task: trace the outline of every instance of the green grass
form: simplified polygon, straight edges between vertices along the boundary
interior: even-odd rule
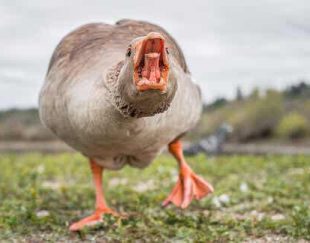
[[[215,193],[203,200],[193,202],[187,210],[181,210],[171,206],[165,210],[160,207],[160,203],[169,193],[176,180],[177,172],[176,162],[169,156],[160,156],[148,169],[142,170],[127,167],[120,171],[104,173],[104,184],[107,200],[112,208],[129,214],[127,220],[106,216],[103,224],[77,234],[69,233],[67,225],[91,212],[94,202],[94,196],[88,164],[85,158],[77,154],[44,155],[40,154],[1,154],[0,159],[0,241],[49,241],[53,242],[66,241],[84,241],[99,240],[130,242],[140,239],[150,242],[202,242],[215,241],[220,242],[249,240],[270,236],[292,241],[299,239],[310,240],[310,156],[223,156],[207,159],[202,155],[187,159],[193,169],[214,185]]]

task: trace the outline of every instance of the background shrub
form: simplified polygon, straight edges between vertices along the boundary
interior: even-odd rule
[[[277,127],[276,132],[280,137],[292,139],[305,137],[308,133],[310,128],[308,122],[306,118],[300,114],[296,112],[292,112],[282,118]]]

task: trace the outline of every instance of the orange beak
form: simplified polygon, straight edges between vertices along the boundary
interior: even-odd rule
[[[145,37],[136,44],[136,53],[134,57],[134,82],[136,86],[138,91],[155,90],[159,90],[163,92],[166,90],[168,81],[169,68],[169,64],[167,55],[166,51],[165,40],[163,36],[160,33],[152,32]]]

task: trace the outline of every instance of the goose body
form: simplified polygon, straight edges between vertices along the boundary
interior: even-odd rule
[[[99,164],[108,169],[119,169],[126,164],[138,167],[144,167],[150,163],[163,148],[177,137],[191,129],[197,122],[200,116],[202,104],[199,88],[196,84],[192,82],[191,76],[187,69],[183,55],[179,47],[169,34],[158,26],[144,22],[128,20],[119,22],[115,25],[101,24],[89,24],[81,27],[67,35],[59,44],[52,57],[44,85],[40,94],[40,117],[44,124],[66,143],[86,156],[92,158]],[[136,117],[126,113],[126,107],[120,107],[116,97],[120,95],[115,88],[118,84],[114,77],[118,75],[129,42],[133,39],[156,31],[166,37],[169,49],[173,54],[170,59],[172,76],[176,79],[177,87],[175,94],[168,108],[162,112],[157,112],[149,116]]]
[[[181,144],[179,140],[181,136],[195,126],[200,116],[202,108],[202,103],[200,91],[197,85],[193,83],[181,50],[172,37],[163,29],[158,26],[142,21],[122,20],[113,25],[103,24],[90,24],[82,26],[64,37],[57,47],[51,59],[45,81],[40,94],[39,103],[39,111],[42,122],[66,143],[89,158],[94,183],[96,190],[96,208],[93,214],[71,225],[69,230],[77,231],[102,221],[102,214],[111,214],[117,217],[118,213],[108,207],[102,191],[102,173],[104,169],[118,170],[127,164],[131,166],[142,168],[147,166],[166,145],[178,162],[180,172],[178,181],[172,192],[162,204],[166,206],[171,203],[185,209],[193,199],[200,199],[213,191],[212,186],[194,173],[187,164],[183,155]]]

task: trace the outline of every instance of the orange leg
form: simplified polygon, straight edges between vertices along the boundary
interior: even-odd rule
[[[171,193],[161,205],[166,206],[172,203],[181,208],[186,208],[194,198],[195,199],[199,200],[204,197],[208,194],[213,192],[213,187],[207,182],[202,178],[196,175],[191,169],[186,162],[183,155],[182,145],[180,141],[177,140],[169,144],[169,151],[173,154],[176,159],[178,163],[180,172],[179,174],[179,178],[176,184]]]
[[[95,186],[96,192],[96,207],[95,212],[91,215],[77,222],[73,223],[70,227],[70,231],[78,231],[87,226],[93,225],[102,222],[102,217],[104,214],[108,214],[117,215],[117,213],[108,207],[105,201],[102,189],[102,176],[103,168],[95,163],[94,161],[90,159],[90,165],[93,176],[93,181]]]

